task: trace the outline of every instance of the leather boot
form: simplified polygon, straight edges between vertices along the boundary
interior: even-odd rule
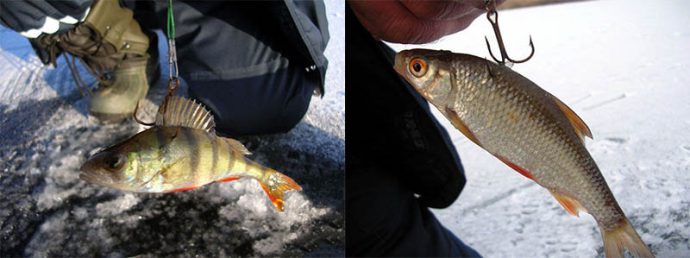
[[[156,41],[156,35],[148,35],[143,32],[137,21],[133,19],[133,14],[131,10],[120,6],[117,0],[95,0],[84,21],[68,32],[60,34],[42,35],[33,42],[35,46],[48,53],[49,62],[55,64],[56,55],[60,52],[66,52],[81,60],[92,74],[98,78],[98,88],[93,94],[89,107],[90,113],[105,122],[116,122],[131,116],[139,100],[143,99],[148,91],[149,84],[156,80],[159,75],[157,52],[155,41],[151,42],[150,38]],[[78,84],[83,83],[74,69],[74,58],[70,67]],[[155,53],[156,58],[152,59],[148,52],[150,44],[154,42],[151,53]]]

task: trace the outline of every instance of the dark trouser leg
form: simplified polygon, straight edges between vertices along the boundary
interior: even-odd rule
[[[314,90],[319,82],[319,75],[313,71],[307,71],[298,62],[275,23],[275,19],[268,18],[266,10],[283,3],[276,2],[174,1],[176,32],[176,40],[181,77],[188,83],[190,96],[199,100],[214,113],[218,133],[233,136],[275,133],[288,131],[298,123],[306,112]],[[167,3],[144,4],[138,7],[153,10],[159,24],[165,24],[167,17]]]
[[[193,98],[197,99],[204,103],[215,115],[218,131],[224,134],[234,136],[285,132],[293,128],[302,118],[306,112],[314,90],[316,86],[315,82],[306,79],[302,69],[292,66],[268,74],[232,80],[197,80],[189,81],[190,87],[189,95]]]
[[[474,250],[464,244],[439,223],[427,207],[445,208],[453,203],[465,184],[462,165],[447,134],[431,115],[427,103],[403,82],[392,68],[392,51],[373,39],[357,21],[349,8],[346,14],[346,28],[347,42],[346,46],[347,116],[347,135],[355,135],[347,139],[346,206],[347,254],[351,256],[444,256],[448,257],[469,256],[479,256]]]
[[[438,222],[434,215],[428,209],[420,204],[412,191],[395,175],[396,171],[391,171],[378,167],[359,169],[348,169],[347,185],[352,187],[347,187],[347,211],[346,215],[347,227],[347,254],[353,256],[395,256],[399,257],[416,256],[473,257],[480,257],[477,252],[464,244],[456,237]]]

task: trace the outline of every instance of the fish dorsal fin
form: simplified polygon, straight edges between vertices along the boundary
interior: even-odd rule
[[[250,155],[252,154],[242,143],[238,141],[233,139],[227,138],[222,137],[222,139],[226,141],[226,143],[228,143],[232,149],[237,151],[245,155]]]
[[[212,114],[201,105],[195,101],[183,97],[173,96],[162,104],[156,116],[155,123],[156,126],[179,126],[203,130],[209,132],[214,132],[215,124]]]
[[[566,116],[570,123],[574,128],[579,137],[584,141],[584,137],[586,136],[592,139],[592,134],[589,128],[581,118],[570,108],[556,97],[552,95],[551,97],[555,102],[558,107]]]

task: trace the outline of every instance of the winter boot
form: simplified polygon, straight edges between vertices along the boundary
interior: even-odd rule
[[[55,64],[57,54],[64,51],[81,60],[92,74],[98,78],[98,86],[91,99],[89,109],[90,113],[105,122],[116,122],[131,116],[139,100],[143,99],[148,91],[149,83],[153,83],[159,75],[158,63],[155,34],[148,35],[143,32],[136,20],[134,20],[132,11],[120,6],[117,0],[95,0],[84,21],[66,33],[43,35],[33,41],[34,46],[48,54],[48,62]],[[78,85],[84,86],[79,75],[75,70],[74,58],[69,64]],[[146,52],[153,43],[150,53],[155,54],[154,59]]]

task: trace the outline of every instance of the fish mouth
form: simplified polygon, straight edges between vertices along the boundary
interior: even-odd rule
[[[107,186],[112,184],[113,183],[111,178],[102,174],[104,172],[94,168],[88,163],[86,163],[80,168],[81,172],[79,175],[80,179],[90,183]]]
[[[94,175],[91,171],[93,171],[93,167],[91,165],[88,161],[82,165],[79,170],[81,171],[80,175],[79,176],[80,179],[91,183],[95,183],[97,179],[95,178],[98,177]]]
[[[80,179],[85,181],[91,183],[102,185],[106,185],[108,180],[106,180],[106,178],[101,176],[95,175],[93,173],[82,172],[79,176]]]
[[[92,184],[94,184],[100,186],[115,188],[117,188],[115,182],[108,177],[95,174],[91,173],[81,173],[79,176],[80,179]]]

